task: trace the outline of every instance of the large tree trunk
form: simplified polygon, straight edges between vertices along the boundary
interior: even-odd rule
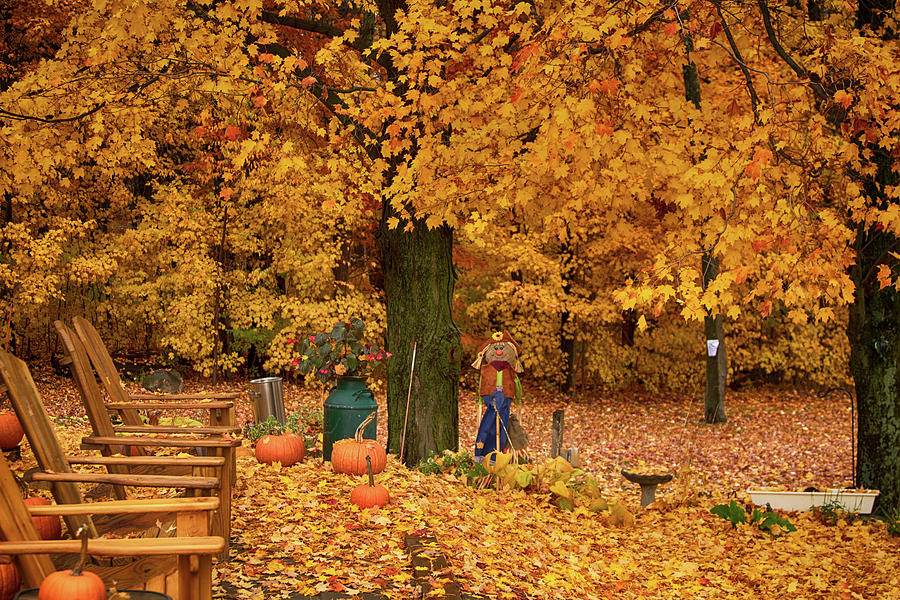
[[[887,252],[899,250],[897,238],[883,230],[868,228],[860,223],[855,244],[856,262],[851,271],[855,286],[855,295],[849,318],[848,331],[851,352],[850,367],[855,386],[858,411],[858,427],[856,485],[863,488],[881,490],[877,505],[884,515],[900,508],[900,371],[900,292],[892,286],[881,288],[875,277],[876,270],[888,257]],[[865,190],[872,202],[885,202],[878,185],[898,185],[900,178],[891,171],[891,158],[875,151],[874,160],[879,166],[875,178],[866,180]]]
[[[403,462],[411,467],[428,456],[429,452],[458,448],[458,393],[461,353],[460,334],[452,316],[452,299],[456,276],[452,261],[452,229],[445,226],[429,230],[422,221],[416,221],[410,231],[405,231],[403,222],[395,229],[382,228],[380,239],[383,260],[387,315],[387,349],[394,355],[388,363],[388,451],[399,455],[403,444]],[[413,345],[414,341],[418,344],[404,445],[403,437]]]
[[[862,488],[881,490],[878,505],[884,512],[896,508],[900,499],[900,372],[900,293],[891,287],[876,291],[877,284],[859,282],[851,312],[848,330],[851,350],[850,365],[855,387],[858,409],[858,431],[856,485]],[[861,232],[860,238],[870,237]]]

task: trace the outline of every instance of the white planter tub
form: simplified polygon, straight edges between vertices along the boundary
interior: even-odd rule
[[[806,511],[813,507],[837,503],[846,511],[867,514],[871,513],[875,498],[879,495],[879,491],[859,491],[836,489],[829,489],[825,491],[810,492],[792,491],[773,491],[747,490],[753,503],[759,506],[768,505],[775,509],[798,511]]]

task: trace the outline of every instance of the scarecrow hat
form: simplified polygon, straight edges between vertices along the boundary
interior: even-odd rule
[[[518,357],[520,350],[520,346],[511,336],[508,331],[504,330],[501,332],[496,332],[481,345],[478,350],[478,354],[482,355],[485,350],[490,344],[500,342],[506,342],[512,344],[516,354]]]

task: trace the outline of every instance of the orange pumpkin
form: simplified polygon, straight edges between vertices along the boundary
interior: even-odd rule
[[[71,571],[64,570],[55,572],[46,576],[39,587],[38,600],[107,600],[107,594],[106,588],[101,578],[94,573],[82,570],[87,556],[87,531],[78,530],[82,540],[81,549],[81,555],[79,560]]]
[[[124,445],[119,447],[119,453],[125,456],[132,456],[132,457],[141,455],[141,450],[139,446]]]
[[[2,413],[0,416],[0,449],[5,450],[9,450],[18,446],[24,436],[24,432],[18,419],[14,413]]]
[[[60,539],[62,534],[62,522],[60,517],[51,515],[31,516],[35,527],[42,540],[51,540]],[[50,501],[41,497],[31,497],[24,500],[25,506],[31,506],[52,505]]]
[[[367,456],[365,458],[368,476],[368,483],[356,486],[351,492],[350,501],[361,508],[380,507],[389,502],[389,494],[386,488],[380,484],[376,485],[374,482],[371,457]]]
[[[256,444],[255,453],[257,460],[262,463],[280,462],[284,466],[291,466],[304,458],[306,451],[303,438],[293,432],[282,435],[265,435]]]
[[[360,425],[356,430],[354,438],[341,440],[335,443],[332,450],[331,461],[334,472],[355,475],[364,475],[367,471],[366,457],[370,457],[372,464],[372,472],[377,473],[382,472],[386,465],[386,453],[384,447],[376,441],[362,438],[364,429],[374,420],[377,413],[373,411]]]
[[[17,568],[9,555],[0,557],[0,600],[11,600],[19,590],[21,583],[21,578]]]

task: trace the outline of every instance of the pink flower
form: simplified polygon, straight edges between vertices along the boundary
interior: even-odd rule
[[[321,368],[320,371],[321,374],[326,374],[328,373],[328,369],[326,368]]]
[[[293,366],[296,366],[299,362],[299,360],[296,356],[291,362],[292,367]]]
[[[310,343],[315,343],[315,335],[310,335],[309,338]]]
[[[387,352],[385,354],[386,357],[390,358],[392,355],[391,353]]]
[[[383,355],[384,354],[378,353],[375,357],[376,360],[381,360],[384,358]]]

